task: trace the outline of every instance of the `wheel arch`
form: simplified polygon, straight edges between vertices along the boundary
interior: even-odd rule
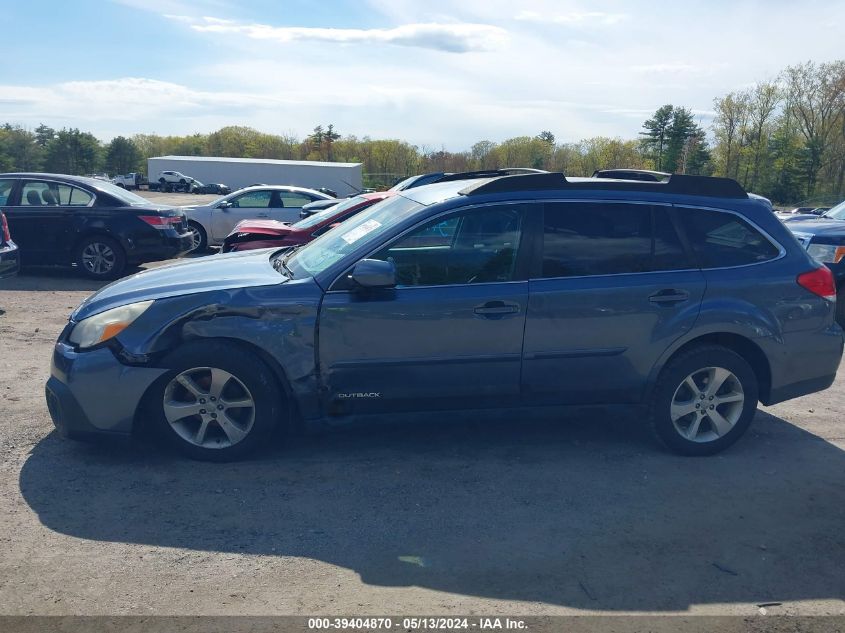
[[[764,405],[770,400],[772,377],[770,364],[765,354],[759,346],[750,338],[738,333],[722,331],[715,331],[698,336],[680,343],[665,354],[653,369],[649,379],[648,390],[649,395],[653,392],[657,384],[661,372],[673,359],[695,347],[710,345],[719,345],[737,353],[750,365],[758,381],[759,399]]]
[[[258,356],[270,369],[275,383],[283,395],[283,404],[288,416],[284,422],[285,431],[300,431],[303,426],[303,419],[294,393],[291,387],[289,379],[283,367],[268,353],[256,345],[244,340],[230,337],[187,337],[180,340],[179,344],[197,341],[219,342],[239,347]],[[168,371],[150,385],[139,400],[133,420],[132,433],[138,433],[144,426],[142,418],[146,415],[151,404],[151,395],[161,386],[162,382],[172,378],[172,372]]]

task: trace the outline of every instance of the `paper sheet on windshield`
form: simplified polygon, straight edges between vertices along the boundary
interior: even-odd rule
[[[372,231],[381,226],[380,222],[371,219],[363,223],[354,229],[351,230],[341,236],[343,240],[349,244],[352,244],[360,239]]]

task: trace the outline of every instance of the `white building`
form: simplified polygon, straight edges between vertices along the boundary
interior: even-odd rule
[[[223,183],[235,190],[252,184],[289,185],[312,188],[328,187],[342,197],[356,193],[362,189],[362,164],[329,162],[276,160],[272,159],[183,156],[163,156],[148,159],[148,178],[153,181],[157,180],[159,172],[167,170],[178,171],[203,183]]]

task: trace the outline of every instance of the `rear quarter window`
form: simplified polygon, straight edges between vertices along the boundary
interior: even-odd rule
[[[693,250],[702,268],[715,268],[739,266],[763,262],[778,258],[780,250],[764,235],[752,225],[733,213],[717,211],[679,207],[678,216]]]

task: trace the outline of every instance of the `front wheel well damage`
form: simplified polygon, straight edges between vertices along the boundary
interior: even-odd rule
[[[282,367],[268,352],[249,342],[234,338],[218,337],[203,339],[194,337],[180,340],[179,344],[200,340],[224,343],[237,346],[257,356],[265,363],[272,373],[274,381],[282,394],[286,415],[283,432],[288,433],[301,431],[303,420],[289,381]],[[150,385],[140,399],[135,412],[132,428],[133,435],[145,433],[151,425],[145,423],[144,416],[156,414],[152,411],[153,405],[152,396],[158,389],[162,388],[162,384],[173,378],[173,373],[168,371]]]

